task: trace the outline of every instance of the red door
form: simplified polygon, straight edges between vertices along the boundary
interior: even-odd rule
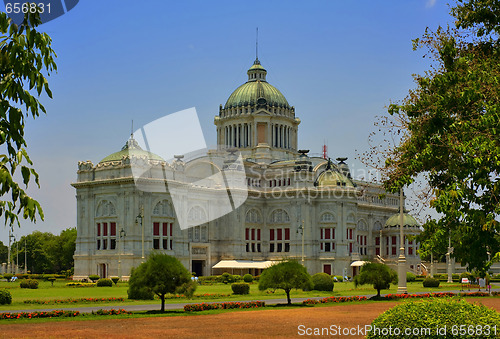
[[[331,265],[329,264],[325,264],[323,267],[324,274],[325,273],[329,275],[331,275]]]

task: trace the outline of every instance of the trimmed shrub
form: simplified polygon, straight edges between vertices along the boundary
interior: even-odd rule
[[[88,278],[94,282],[94,283],[101,278],[100,277],[99,275],[89,275],[89,277]]]
[[[50,277],[46,279],[49,281],[50,281],[52,286],[53,286],[53,284],[56,279],[55,277]]]
[[[5,273],[3,276],[4,279],[5,277],[6,281],[10,282],[12,278],[14,275],[10,273]]]
[[[245,274],[243,277],[243,281],[247,283],[251,283],[253,280],[253,278],[251,274]]]
[[[458,337],[462,327],[466,329],[473,328],[475,331],[479,323],[483,330],[481,335],[472,335],[467,337],[496,338],[497,334],[492,329],[500,327],[500,313],[494,310],[488,308],[480,304],[472,304],[464,300],[448,299],[435,299],[434,298],[415,301],[408,301],[400,304],[386,311],[376,318],[372,323],[372,328],[385,329],[393,328],[398,328],[402,335],[407,331],[411,332],[416,329],[428,329],[432,332],[413,336],[402,336],[400,337],[454,338]],[[371,331],[367,333],[367,338],[387,338],[392,337],[379,332]],[[446,335],[440,335],[435,333],[437,328],[441,329],[446,328]],[[488,336],[485,331],[487,324],[491,330]]]
[[[249,294],[250,289],[250,285],[246,283],[233,283],[231,286],[231,288],[234,294]]]
[[[0,303],[1,305],[10,304],[12,303],[12,297],[10,292],[6,289],[0,289]]]
[[[225,284],[231,283],[234,282],[233,276],[230,274],[226,272],[224,272],[220,277],[220,281]]]
[[[429,277],[423,281],[423,286],[426,287],[439,287],[440,283],[440,281],[438,279]]]
[[[312,276],[313,290],[323,291],[327,291],[329,292],[333,290],[334,284],[332,278],[326,273],[317,273],[313,275]]]
[[[409,272],[407,272],[406,275],[406,281],[409,282],[414,282],[416,278],[416,277],[413,273]]]
[[[112,287],[113,283],[114,282],[110,279],[106,278],[102,278],[98,280],[96,286],[99,287]]]
[[[38,280],[32,279],[25,279],[20,282],[20,288],[31,289],[37,289],[39,284]]]
[[[242,280],[242,277],[239,275],[232,275],[233,279],[233,282],[238,282]]]
[[[116,286],[118,281],[119,281],[119,277],[113,276],[115,277],[111,277],[112,282],[113,282]]]

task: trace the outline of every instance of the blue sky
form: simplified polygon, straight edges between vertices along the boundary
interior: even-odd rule
[[[136,128],[170,113],[196,106],[207,144],[214,144],[216,135],[213,119],[234,89],[246,81],[246,72],[255,58],[255,29],[259,26],[259,58],[268,72],[267,80],[283,93],[302,121],[299,127],[299,148],[320,154],[323,142],[327,141],[330,157],[346,156],[355,176],[362,166],[355,156],[368,148],[368,135],[374,128],[375,116],[385,114],[385,108],[389,103],[403,99],[414,85],[412,74],[423,73],[428,66],[428,61],[422,58],[422,51],[413,52],[411,40],[422,35],[426,27],[435,28],[452,22],[447,3],[438,0],[294,1],[119,1],[115,0],[95,1],[82,1],[70,12],[39,27],[51,36],[57,56],[58,72],[48,79],[55,98],[41,97],[48,113],[36,120],[28,119],[26,131],[29,152],[41,177],[41,190],[30,189],[30,193],[41,202],[45,213],[45,221],[33,225],[25,221],[14,231],[18,237],[37,229],[57,234],[63,229],[76,226],[76,206],[75,191],[69,184],[75,181],[78,160],[91,160],[94,164],[122,147],[130,133],[132,118]],[[0,240],[7,243],[7,227]]]

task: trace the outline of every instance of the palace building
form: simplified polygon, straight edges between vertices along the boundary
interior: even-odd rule
[[[217,148],[194,159],[187,159],[180,154],[171,162],[143,148],[133,134],[121,150],[106,157],[96,164],[89,161],[79,162],[76,182],[71,185],[76,189],[77,205],[77,232],[74,279],[82,279],[91,275],[128,277],[132,268],[143,262],[152,251],[160,251],[175,256],[191,271],[200,276],[228,272],[236,274],[258,274],[275,261],[285,258],[294,258],[304,263],[310,273],[325,272],[329,274],[354,276],[364,261],[378,261],[395,266],[399,252],[399,195],[389,194],[379,185],[354,179],[344,158],[338,158],[334,164],[330,159],[308,156],[308,151],[299,149],[298,138],[300,119],[283,94],[266,81],[267,72],[257,58],[248,71],[248,80],[231,93],[225,105],[221,105],[214,121],[217,131]],[[413,238],[421,230],[414,218],[405,213],[404,224],[406,257],[408,271],[419,272],[421,263],[417,253],[418,245]],[[228,189],[226,178],[218,173],[239,173],[238,191]],[[232,210],[226,212],[222,206],[230,190]],[[151,188],[168,179],[168,189],[158,190]],[[241,154],[241,167],[226,159],[234,159]],[[134,175],[136,166],[143,168],[140,178]],[[225,162],[212,161],[214,155],[225,157]],[[236,191],[245,193],[239,201]],[[179,205],[185,214],[181,219]],[[214,174],[204,181],[207,173]]]

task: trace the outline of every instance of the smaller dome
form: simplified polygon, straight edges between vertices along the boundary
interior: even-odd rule
[[[403,213],[403,223],[404,227],[418,227],[420,226],[418,222],[417,222],[415,218],[407,213]],[[400,215],[401,214],[397,213],[393,215],[386,221],[384,227],[399,227],[400,225]]]
[[[150,160],[164,161],[164,159],[157,155],[151,152],[143,150],[139,145],[137,141],[131,136],[130,138],[122,148],[121,150],[110,155],[106,157],[99,162],[100,164],[108,162],[117,161],[121,161],[122,158],[127,156],[134,157],[146,157]]]
[[[354,187],[351,181],[344,175],[337,171],[332,169],[328,169],[323,172],[319,176],[317,180],[317,187],[327,187],[331,186],[340,187]]]

